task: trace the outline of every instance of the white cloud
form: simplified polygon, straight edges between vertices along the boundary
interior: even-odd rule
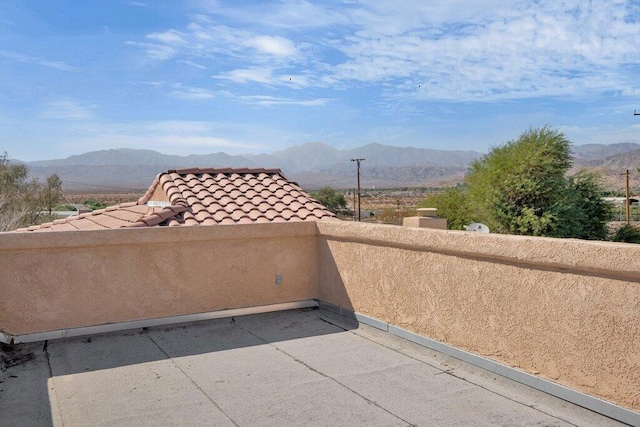
[[[296,54],[297,50],[294,43],[290,40],[282,37],[260,36],[257,36],[247,40],[247,45],[255,48],[260,53],[272,54],[278,56],[292,56]]]
[[[206,69],[208,68],[204,66],[193,61],[187,60],[178,60],[176,62],[191,66],[192,67],[200,69]]]
[[[246,83],[253,82],[265,84],[270,84],[274,83],[274,79],[272,75],[272,69],[268,68],[263,68],[255,67],[253,68],[232,70],[232,71],[218,75],[212,76],[212,78],[232,81],[238,83]]]
[[[267,27],[281,29],[307,30],[337,25],[346,25],[352,21],[343,11],[351,6],[348,2],[338,3],[334,9],[327,3],[319,5],[303,0],[294,0],[292,1],[270,2],[254,2],[244,6],[239,6],[235,1],[230,7],[226,7],[217,2],[209,4],[202,4],[202,10],[211,15],[216,15],[235,22],[256,24]]]
[[[242,96],[241,99],[255,105],[266,106],[281,106],[286,105],[309,106],[324,106],[331,100],[326,98],[320,98],[304,100],[299,100],[287,98],[269,96],[259,95],[253,95],[251,96]]]
[[[185,154],[191,152],[211,152],[217,149],[232,152],[249,150],[257,147],[257,145],[249,143],[232,135],[228,136],[229,131],[217,124],[201,121],[187,121],[175,120],[173,121],[150,121],[127,123],[110,123],[98,121],[79,123],[71,128],[67,128],[67,132],[72,132],[65,138],[65,149],[75,152],[84,152],[98,149],[131,147],[157,150],[167,153]]]
[[[252,149],[252,145],[220,137],[195,135],[177,135],[167,134],[148,136],[150,135],[137,135],[113,133],[87,135],[83,137],[77,137],[65,144],[65,151],[76,153],[114,148],[130,148],[155,150],[167,154],[173,154],[184,155],[188,153],[208,153],[216,151],[234,149]]]
[[[132,46],[143,48],[148,57],[154,60],[164,61],[172,58],[176,56],[178,52],[173,47],[161,44],[155,43],[143,43],[137,42],[129,41],[125,44]]]
[[[78,120],[60,123],[60,120],[41,120],[35,125],[32,117],[21,119],[7,117],[0,112],[0,141],[3,147],[14,158],[26,161],[60,158],[92,151],[113,148],[130,148],[155,150],[168,154],[206,154],[218,151],[223,151],[229,154],[245,154],[251,152],[267,152],[309,139],[306,134],[263,124],[244,122],[235,123],[230,121],[218,122],[182,120],[162,121],[115,122],[95,117],[91,120]]]
[[[137,132],[148,133],[156,135],[161,134],[186,135],[199,134],[206,134],[211,130],[210,126],[207,122],[199,121],[184,121],[177,120],[173,121],[142,122],[123,127],[124,130],[129,129]]]
[[[145,81],[137,83],[145,86],[160,87],[165,85],[167,83],[164,81],[161,80],[157,81]]]
[[[42,116],[49,119],[76,120],[88,120],[94,117],[93,110],[97,107],[94,105],[83,105],[78,101],[70,99],[62,100],[48,103],[43,111]]]
[[[2,57],[18,62],[34,64],[63,71],[77,71],[77,68],[60,61],[52,61],[37,57],[30,56],[11,51],[5,50],[0,50],[0,57]]]
[[[557,127],[564,133],[570,141],[572,141],[579,145],[588,144],[607,144],[633,142],[634,143],[640,143],[640,124],[623,127],[605,126],[601,127],[569,125]]]
[[[191,100],[206,100],[215,98],[217,96],[215,92],[208,89],[196,87],[182,87],[181,85],[177,85],[177,87],[173,91],[169,93],[170,96],[182,99]]]
[[[163,43],[170,44],[181,44],[185,43],[185,40],[181,34],[177,31],[173,30],[163,32],[159,33],[152,33],[147,35],[146,37],[151,40]]]
[[[633,97],[640,91],[640,84],[637,80],[640,12],[640,7],[630,0],[613,3],[605,0],[584,1],[544,2],[487,0],[480,2],[457,1],[433,2],[363,0],[359,1],[319,5],[304,1],[253,4],[249,7],[219,3],[201,5],[208,15],[193,16],[191,22],[183,28],[149,34],[146,38],[154,43],[138,43],[152,59],[163,60],[175,58],[186,63],[192,62],[215,72],[215,78],[240,83],[344,89],[356,84],[377,85],[386,97],[417,101],[487,101],[541,97],[582,97],[605,92],[614,92]],[[221,64],[233,67],[233,72],[222,68]]]
[[[497,4],[493,7],[474,11],[475,15],[458,15],[451,13],[451,4],[432,15],[414,9],[411,19],[405,15],[408,8],[394,3],[394,10],[384,9],[385,25],[381,26],[379,9],[368,18],[363,13],[361,30],[348,37],[338,48],[350,58],[335,69],[338,78],[373,82],[394,81],[399,78],[413,82],[413,88],[400,88],[401,92],[410,93],[418,99],[483,100],[518,98],[536,96],[564,96],[608,90],[622,90],[625,86],[619,64],[630,63],[637,52],[633,39],[638,40],[637,24],[625,24],[616,15],[615,7],[603,7],[603,2],[594,2],[592,6],[582,4],[579,10],[559,7],[555,4],[537,4],[529,2],[506,8],[505,4]],[[371,8],[388,7],[386,3],[376,1]]]

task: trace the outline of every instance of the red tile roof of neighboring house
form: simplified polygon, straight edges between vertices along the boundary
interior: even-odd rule
[[[158,175],[144,196],[136,202],[126,203],[90,213],[58,220],[38,226],[21,229],[16,231],[57,231],[159,226],[181,226],[299,221],[314,221],[324,219],[336,219],[335,215],[305,192],[301,187],[285,178],[279,169],[214,169],[189,168],[173,170]]]
[[[100,230],[108,229],[138,227],[145,227],[157,225],[187,210],[184,206],[153,207],[145,205],[140,205],[135,202],[131,202],[109,207],[91,212],[73,216],[40,225],[20,229],[15,231],[33,231],[37,232],[48,231]]]

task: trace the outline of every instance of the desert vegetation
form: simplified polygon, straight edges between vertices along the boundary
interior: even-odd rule
[[[20,227],[50,220],[53,207],[61,200],[61,188],[62,182],[56,174],[49,176],[44,183],[30,177],[26,166],[22,164],[12,164],[6,152],[0,156],[0,231],[9,231]]]
[[[604,191],[598,176],[592,172],[580,171],[571,177],[566,174],[572,166],[571,146],[564,134],[548,127],[527,130],[518,139],[492,149],[488,154],[473,162],[461,185],[425,199],[420,205],[438,208],[440,215],[448,219],[450,227],[455,229],[472,222],[486,223],[493,231],[502,233],[558,237],[571,237],[585,239],[605,239],[607,235],[606,222],[612,219],[612,207],[601,199]]]

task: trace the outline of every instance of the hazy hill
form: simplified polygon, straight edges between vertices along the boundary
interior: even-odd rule
[[[376,166],[437,166],[441,167],[458,166],[467,166],[474,160],[480,157],[481,153],[473,151],[437,150],[429,149],[424,149],[412,147],[404,147],[386,146],[381,144],[373,143],[357,148],[344,151],[343,160],[348,160],[351,158],[366,158],[366,164]]]
[[[32,175],[41,178],[56,173],[61,177],[65,189],[128,189],[146,189],[158,173],[175,168],[196,166],[201,167],[251,167],[280,168],[289,177],[307,188],[318,188],[326,185],[338,188],[352,188],[355,184],[355,165],[351,158],[366,158],[362,164],[361,183],[365,188],[378,187],[434,186],[454,184],[462,179],[470,163],[483,155],[479,152],[471,151],[436,150],[411,147],[397,147],[374,143],[348,150],[340,150],[319,142],[312,142],[295,146],[269,154],[247,155],[231,155],[221,152],[204,155],[191,155],[185,156],[167,155],[151,150],[121,149],[102,150],[69,157],[65,159],[36,161],[27,163]],[[593,144],[573,147],[575,161],[574,172],[584,167],[601,172],[610,188],[620,188],[624,180],[619,174],[626,169],[634,171],[640,164],[640,144],[629,143],[607,145]]]
[[[634,143],[618,143],[609,145],[599,144],[588,144],[571,147],[576,160],[597,160],[629,152],[640,149],[640,144]]]
[[[482,155],[473,151],[453,151],[387,146],[380,144],[370,144],[350,150],[339,150],[318,141],[295,146],[269,154],[232,156],[222,152],[205,155],[191,155],[187,156],[167,155],[151,150],[121,149],[103,150],[76,155],[63,159],[37,161],[28,163],[31,173],[41,179],[55,172],[60,176],[66,189],[101,188],[111,187],[139,189],[147,187],[157,174],[172,168],[189,167],[254,167],[279,168],[292,179],[309,188],[331,185],[335,187],[353,187],[355,168],[352,158],[367,158],[363,164],[362,179],[363,185],[374,186],[402,186],[427,185],[458,180],[470,162]]]
[[[143,150],[123,148],[121,149],[113,149],[90,152],[79,155],[74,155],[64,159],[49,160],[29,162],[28,166],[43,167],[76,166],[143,166],[170,165],[174,168],[194,166],[203,167],[211,167],[222,166],[233,167],[250,166],[251,162],[245,158],[237,156],[232,156],[222,152],[203,155],[191,155],[185,156],[167,155],[151,150]]]
[[[606,158],[597,160],[590,162],[595,166],[600,166],[617,169],[621,169],[621,170],[620,173],[625,172],[622,169],[627,169],[634,170],[640,167],[640,147],[632,151],[622,153],[606,157]]]
[[[29,166],[30,175],[42,180],[54,173],[58,174],[62,181],[64,190],[85,190],[89,191],[98,190],[105,192],[124,192],[131,191],[136,192],[145,191],[151,184],[158,173],[162,171],[166,171],[172,167],[168,165],[107,165],[89,166],[83,165],[61,166]]]
[[[274,167],[279,168],[288,173],[293,173],[303,171],[314,170],[338,163],[342,160],[343,156],[341,151],[320,142],[311,142],[300,145],[296,145],[283,150],[277,151],[271,154],[249,155],[244,155],[243,157],[250,160],[261,167]]]
[[[637,172],[640,167],[640,145],[636,144],[613,144],[617,146],[609,150],[601,151],[606,154],[610,152],[620,151],[619,153],[599,158],[592,157],[588,160],[576,158],[575,164],[571,172],[574,172],[580,169],[587,169],[598,173],[602,176],[606,189],[623,191],[626,186],[624,173],[627,168],[630,172],[630,185],[632,192],[636,193],[640,192],[640,173]],[[631,151],[621,151],[627,148],[631,148]]]

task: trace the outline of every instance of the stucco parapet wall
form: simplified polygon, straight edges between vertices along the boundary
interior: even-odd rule
[[[378,225],[347,222],[319,222],[317,225],[320,236],[326,239],[411,250],[430,252],[453,256],[555,271],[570,271],[576,273],[640,282],[640,245],[573,239],[564,239],[496,234],[489,234],[461,231],[410,228],[387,225]]]
[[[162,227],[119,229],[80,231],[82,230],[41,233],[0,233],[0,252],[7,251],[60,248],[71,248],[116,246],[120,245],[137,246],[173,243],[177,245],[187,242],[200,242],[214,239],[218,241],[252,239],[262,239],[317,236],[317,230],[314,222],[291,222],[287,223],[257,224],[238,224],[185,227]]]
[[[270,224],[243,224],[184,227],[164,227],[114,230],[37,233],[0,233],[0,282],[0,331],[15,336],[119,323],[286,303],[314,299],[317,294],[317,230],[313,221]]]

